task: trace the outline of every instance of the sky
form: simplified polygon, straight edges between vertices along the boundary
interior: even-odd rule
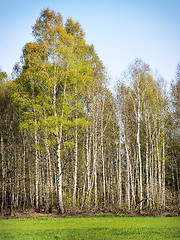
[[[113,88],[115,82],[121,78],[123,72],[127,69],[128,65],[138,57],[150,65],[151,69],[159,74],[169,83],[175,78],[176,68],[179,61],[180,63],[180,0],[0,0],[0,68],[10,76],[15,63],[19,61],[22,54],[22,50],[25,44],[34,40],[32,34],[32,28],[40,14],[41,10],[48,8],[62,14],[64,21],[69,17],[81,24],[82,28],[85,32],[85,38],[88,44],[93,44],[98,55],[104,64],[111,80],[110,87]]]

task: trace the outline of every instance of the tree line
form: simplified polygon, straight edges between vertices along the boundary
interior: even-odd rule
[[[149,66],[141,60],[137,59],[130,65],[122,78],[116,83],[116,93],[112,94],[107,87],[108,79],[106,71],[93,46],[87,44],[84,37],[85,35],[79,23],[69,18],[64,24],[61,14],[47,9],[42,11],[33,28],[34,41],[26,44],[23,49],[21,60],[13,68],[12,79],[8,79],[6,72],[0,71],[0,160],[0,206],[1,212],[8,211],[12,214],[16,210],[33,208],[37,212],[41,211],[50,212],[57,210],[59,214],[75,211],[122,211],[126,212],[141,211],[151,212],[156,211],[177,211],[179,191],[179,160],[180,152],[179,137],[179,104],[180,64],[178,64],[176,78],[172,84],[170,96],[167,95],[163,78],[154,75]]]

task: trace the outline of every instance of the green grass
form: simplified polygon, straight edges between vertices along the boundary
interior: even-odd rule
[[[98,239],[139,239],[166,239],[170,240],[175,239],[180,239],[180,217],[136,217],[132,217],[113,215],[103,215],[99,216],[74,217],[52,218],[47,218],[43,217],[39,218],[19,219],[0,219],[0,239],[27,240],[37,240],[41,239],[45,240],[50,239],[93,239],[91,240]]]

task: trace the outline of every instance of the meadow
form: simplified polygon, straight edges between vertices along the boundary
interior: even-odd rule
[[[26,240],[53,239],[102,239],[100,240],[107,239],[156,239],[180,239],[180,217],[152,217],[132,216],[110,215],[101,215],[99,216],[68,217],[54,218],[48,218],[44,217],[23,219],[0,219],[0,239]]]

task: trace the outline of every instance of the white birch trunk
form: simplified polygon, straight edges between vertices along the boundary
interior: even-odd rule
[[[165,140],[163,135],[163,155],[162,170],[162,199],[163,209],[165,209],[165,203],[166,205],[165,198]]]
[[[58,145],[57,146],[57,155],[58,171],[57,177],[58,179],[58,198],[59,208],[58,210],[59,214],[63,214],[64,212],[63,204],[62,193],[62,175],[61,160],[61,138],[59,137],[57,141]],[[62,128],[62,123],[61,125],[61,130]]]
[[[104,204],[104,208],[106,205],[106,186],[105,171],[105,166],[104,151],[104,135],[103,122],[103,118],[104,104],[104,100],[103,103],[101,114],[101,154],[102,162],[103,182],[103,194]]]
[[[49,166],[51,163],[50,155],[49,146],[47,140],[47,130],[45,133],[45,141],[46,157],[46,170],[47,174],[46,185],[45,189],[47,190],[45,192],[46,206],[45,208],[47,213],[49,210],[50,200],[49,202],[50,193],[52,190],[52,185],[50,183],[51,179],[50,176],[50,166]]]
[[[35,134],[34,132],[35,136],[34,134],[35,140],[35,205],[36,211],[39,211],[39,179],[38,172],[39,174],[38,168],[39,164],[37,163],[39,162],[38,155],[38,149],[37,151],[38,141],[37,134],[36,125],[35,127]],[[35,125],[37,124],[37,120],[35,118]]]
[[[122,165],[121,150],[121,121],[120,112],[119,114],[119,141],[118,156],[118,182],[119,198],[119,206],[121,210],[122,207]]]
[[[137,138],[138,150],[139,166],[139,173],[140,177],[139,175],[140,179],[139,177],[140,189],[140,202],[143,198],[142,193],[143,193],[142,184],[142,167],[141,152],[140,136],[140,117],[141,115],[140,110],[141,106],[140,97],[141,96],[138,96],[138,109],[137,118],[138,116],[137,123],[138,121],[137,132]],[[140,212],[142,209],[142,201],[140,204]],[[138,90],[138,95],[139,95],[139,89]]]
[[[5,198],[5,191],[6,193],[5,188],[5,171],[6,173],[5,168],[5,161],[4,146],[4,141],[2,133],[1,136],[1,152],[2,168],[2,196],[1,211],[5,206],[5,201],[6,203]]]
[[[25,172],[26,158],[26,151],[24,139],[23,137],[23,209],[25,209],[26,203],[26,177]]]
[[[87,161],[86,166],[87,164],[87,183],[88,181],[87,191],[89,194],[90,186],[90,168],[91,152],[91,138],[90,136],[90,141],[89,138],[89,127],[87,124],[86,135],[86,149]],[[91,132],[90,134],[91,135]]]
[[[97,126],[95,126],[95,130],[94,143],[94,155],[93,153],[94,157],[94,167],[93,165],[94,173],[95,189],[95,208],[99,207],[98,206],[97,199]]]
[[[61,148],[62,130],[62,124],[61,122],[59,133],[58,130],[57,118],[56,105],[56,85],[54,85],[53,99],[54,109],[54,115],[56,118],[56,128],[57,146],[57,159],[58,171],[57,175],[58,181],[58,202],[59,208],[58,210],[59,214],[63,214],[64,212],[63,202],[62,195],[62,175],[61,158]],[[65,96],[66,84],[65,83],[64,90],[64,98]],[[63,116],[63,105],[62,107],[62,118]]]
[[[147,207],[149,207],[149,196],[150,198],[149,191],[149,152],[148,141],[146,138],[146,186],[147,200]]]
[[[76,123],[75,134],[75,153],[74,151],[75,159],[74,174],[74,183],[73,198],[73,206],[75,209],[76,205],[76,198],[77,182],[77,171],[78,155],[78,136],[77,129],[77,125]],[[76,115],[76,121],[77,119],[77,113]]]
[[[127,176],[127,184],[126,182],[127,186],[126,194],[127,196],[127,206],[129,211],[130,209],[130,164],[129,151],[126,136],[125,138],[125,147],[126,151],[127,165],[127,170],[126,168]]]

